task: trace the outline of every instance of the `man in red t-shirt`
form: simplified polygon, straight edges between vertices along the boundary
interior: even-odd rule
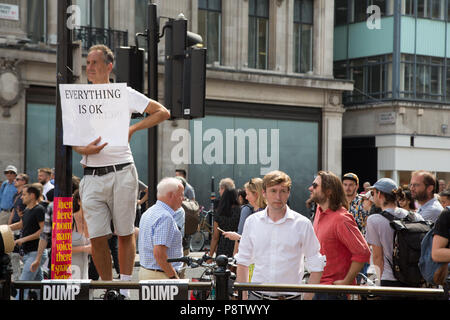
[[[312,199],[318,206],[313,225],[317,237],[320,243],[321,247],[320,253],[326,256],[326,265],[324,269],[320,283],[322,284],[347,285],[356,284],[355,279],[365,263],[370,261],[370,250],[353,217],[348,211],[348,204],[341,180],[335,174],[328,172],[320,171],[309,189]],[[342,294],[317,293],[313,299],[319,300],[325,300],[346,299],[346,295]]]

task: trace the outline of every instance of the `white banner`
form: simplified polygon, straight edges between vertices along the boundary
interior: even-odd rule
[[[60,91],[62,112],[63,134],[63,144],[73,146],[86,146],[98,137],[101,137],[101,144],[107,142],[109,146],[128,146],[128,135],[130,119],[130,114],[128,106],[128,93],[126,83],[116,83],[114,84],[87,84],[83,85],[77,84],[59,84]]]

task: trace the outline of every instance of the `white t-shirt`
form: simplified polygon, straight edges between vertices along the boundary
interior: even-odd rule
[[[107,146],[101,150],[98,154],[88,155],[83,155],[80,163],[87,166],[92,167],[99,167],[119,164],[123,163],[134,162],[129,143],[127,146]],[[129,96],[128,98],[129,118],[130,121],[132,113],[144,113],[144,112],[150,101],[150,99],[141,93],[127,86]],[[101,140],[99,144],[102,144]]]

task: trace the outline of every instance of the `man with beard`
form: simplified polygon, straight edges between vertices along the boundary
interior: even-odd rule
[[[427,171],[420,170],[412,173],[410,182],[410,186],[411,194],[413,199],[417,200],[420,205],[418,212],[425,220],[429,220],[435,223],[443,209],[442,205],[439,202],[434,196],[434,191],[436,183],[436,180],[434,175]]]
[[[38,179],[39,183],[41,183],[43,187],[43,191],[42,195],[43,195],[45,201],[52,202],[53,202],[54,194],[54,185],[50,182],[51,178],[52,170],[49,168],[39,168],[38,171]]]
[[[342,182],[344,190],[349,206],[349,211],[353,216],[359,228],[363,235],[365,235],[366,223],[368,212],[364,210],[362,203],[363,203],[362,197],[357,193],[359,186],[359,180],[357,175],[353,173],[345,173],[342,178]]]
[[[336,175],[330,172],[320,171],[309,189],[313,200],[319,205],[316,214],[313,225],[315,233],[320,243],[320,253],[326,256],[326,264],[321,279],[320,284],[332,285],[349,285],[356,284],[356,277],[365,264],[370,261],[370,250],[353,217],[348,211],[348,204],[341,181]],[[346,300],[346,296],[342,294],[317,293],[314,298],[316,300]]]

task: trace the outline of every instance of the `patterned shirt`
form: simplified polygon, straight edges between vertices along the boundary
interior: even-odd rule
[[[47,241],[47,246],[51,245],[52,239],[52,233],[53,213],[53,202],[51,202],[48,206],[45,213],[44,224],[43,230],[40,235],[40,239],[43,240]]]
[[[361,196],[362,195],[358,195],[351,201],[350,206],[348,211],[353,215],[360,231],[364,235],[366,234],[366,230],[367,218],[369,216],[369,212],[364,210],[363,207],[363,200]]]
[[[174,218],[175,212],[168,205],[159,200],[143,214],[140,221],[139,239],[138,243],[140,259],[140,265],[147,269],[156,269],[161,270],[161,268],[154,257],[153,250],[154,246],[159,245],[164,245],[167,249],[167,258],[178,258],[183,256],[182,235],[178,227]],[[177,271],[182,267],[183,263],[178,261],[177,263],[172,263],[172,265]]]

